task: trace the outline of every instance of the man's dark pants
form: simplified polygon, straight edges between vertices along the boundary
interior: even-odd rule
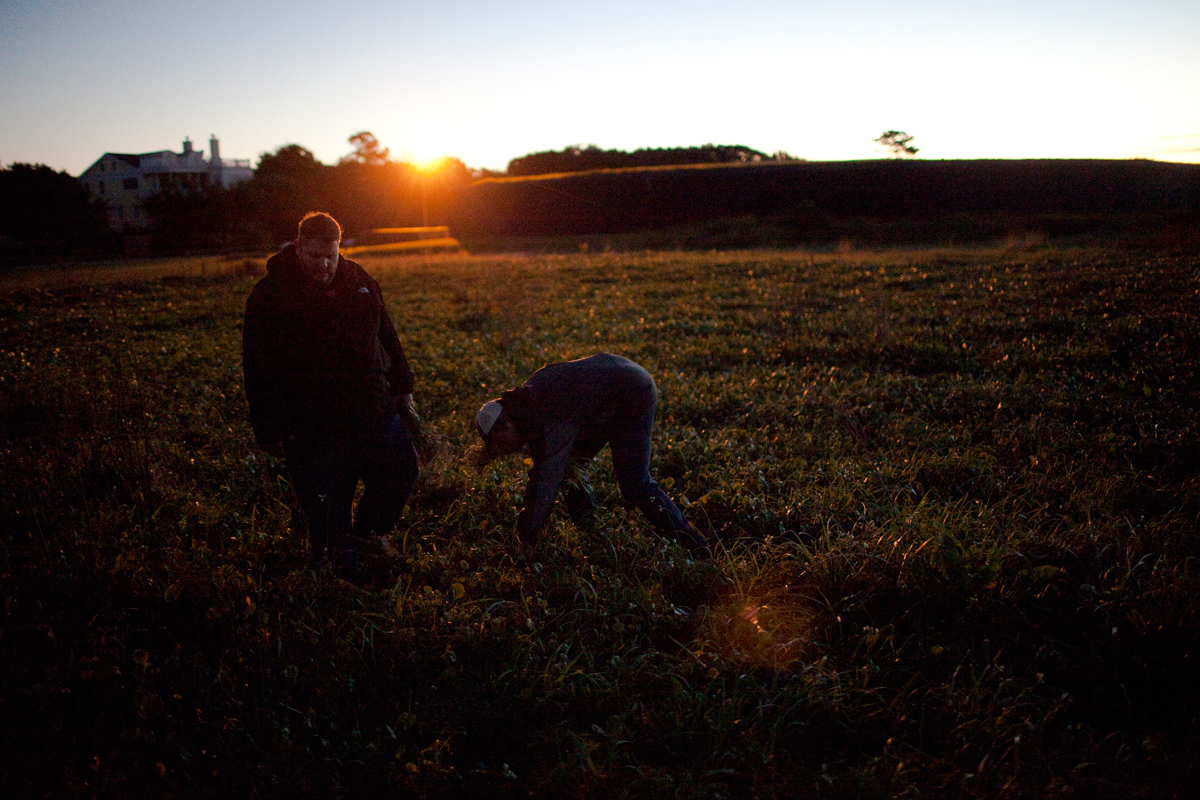
[[[294,439],[286,447],[286,461],[290,480],[307,521],[312,560],[317,561],[326,555],[338,571],[346,575],[356,572],[358,557],[356,540],[370,542],[391,532],[416,484],[419,473],[417,456],[407,428],[394,413],[389,420],[368,432],[342,439]],[[364,483],[364,491],[355,513],[351,513],[359,479]]]
[[[586,439],[577,439],[573,447],[571,473],[562,498],[573,515],[594,507],[586,466],[605,444],[610,444],[615,479],[625,501],[639,509],[660,533],[678,538],[687,547],[704,547],[703,540],[685,519],[679,509],[649,473],[652,434],[657,402],[657,389],[651,381],[639,394],[625,399],[624,407],[603,430]]]

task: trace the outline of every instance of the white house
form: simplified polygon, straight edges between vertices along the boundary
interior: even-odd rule
[[[141,154],[106,153],[81,174],[79,179],[89,190],[92,196],[101,200],[107,208],[110,226],[115,230],[122,232],[148,229],[150,222],[142,207],[142,201],[164,190],[177,189],[201,191],[209,186],[221,185],[226,188],[254,177],[249,159],[221,159],[218,139],[214,135],[210,139],[210,158],[205,159],[203,151],[195,150],[191,141],[185,137],[182,154],[167,150]]]

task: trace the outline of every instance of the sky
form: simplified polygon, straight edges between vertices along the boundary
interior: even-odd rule
[[[187,136],[202,150],[215,133],[223,158],[257,159],[287,144],[299,144],[330,165],[352,150],[348,137],[365,129],[404,161],[450,155],[477,169],[503,170],[512,158],[581,143],[612,149],[738,144],[816,161],[884,158],[875,138],[892,128],[912,134],[921,158],[1141,158],[1200,163],[1200,0],[1009,0],[1005,3],[923,0],[898,3],[879,0],[603,0],[444,0],[433,2],[211,0],[196,4],[147,0],[0,0],[0,164],[41,163],[77,176],[106,152],[180,151]]]

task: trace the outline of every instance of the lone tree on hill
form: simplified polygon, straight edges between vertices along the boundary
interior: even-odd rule
[[[914,137],[902,131],[888,130],[881,134],[881,136],[873,140],[889,150],[895,158],[914,157],[920,149],[911,144]]]

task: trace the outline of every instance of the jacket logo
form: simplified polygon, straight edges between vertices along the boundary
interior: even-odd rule
[[[369,294],[369,290],[367,287],[363,286],[358,288],[358,292],[361,293],[365,293]]]

